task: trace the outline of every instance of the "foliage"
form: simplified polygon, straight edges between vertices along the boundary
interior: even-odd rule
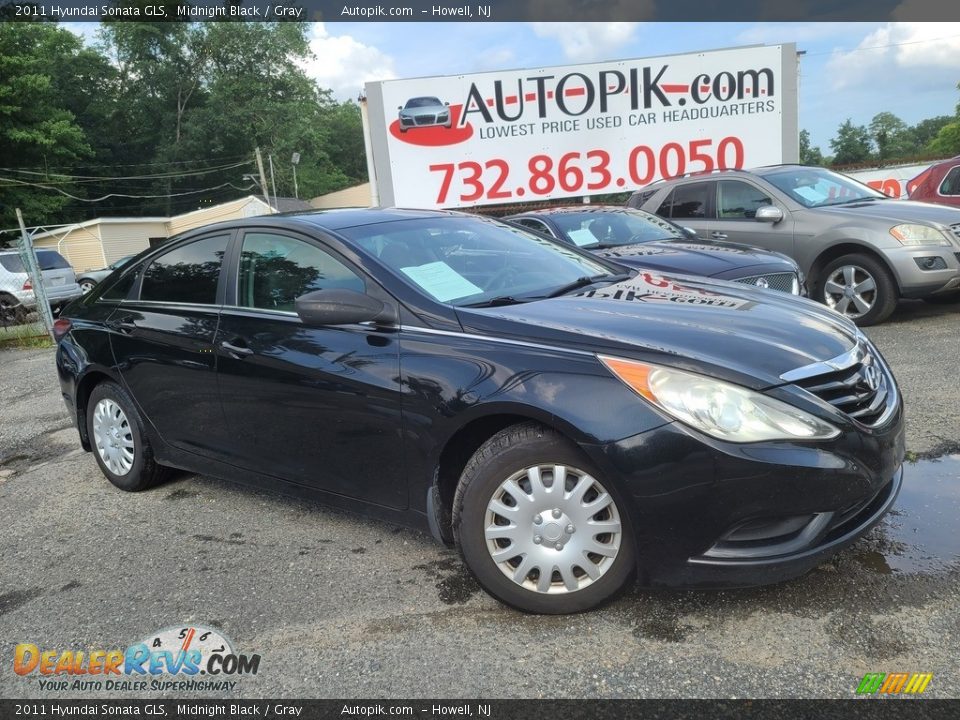
[[[799,137],[799,156],[801,164],[811,166],[820,166],[824,164],[824,159],[819,147],[811,147],[809,130],[801,130]]]
[[[838,128],[837,135],[829,142],[834,153],[833,165],[845,165],[866,162],[871,158],[871,139],[867,128],[863,126],[855,126],[849,118]]]
[[[64,223],[108,215],[170,215],[260,191],[243,175],[256,172],[252,154],[259,145],[265,161],[272,155],[277,195],[293,195],[292,153],[300,153],[297,175],[300,197],[308,198],[367,180],[359,108],[353,103],[338,103],[302,70],[310,54],[304,23],[166,22],[162,23],[104,22],[93,47],[86,47],[78,37],[52,23],[19,23],[0,26],[0,150],[6,167],[28,170],[51,168],[48,176],[14,175],[32,182],[44,182],[80,198],[96,198],[109,194],[173,196],[150,199],[114,197],[88,204],[53,191],[0,181],[0,227],[10,227],[13,207],[21,206],[29,224]],[[238,162],[246,165],[209,172],[210,168]],[[223,188],[199,193],[191,192],[226,184]],[[124,178],[99,182],[98,177]]]
[[[59,75],[58,60],[68,62],[82,56],[82,44],[73,34],[46,23],[1,23],[0,28],[0,152],[4,165],[32,168],[39,175],[23,176],[22,180],[0,180],[0,229],[16,226],[15,208],[20,207],[28,218],[45,218],[56,215],[66,202],[66,197],[21,183],[28,182],[57,182],[57,176],[44,172],[47,167],[75,161],[92,154],[84,133],[60,92],[57,80]]]

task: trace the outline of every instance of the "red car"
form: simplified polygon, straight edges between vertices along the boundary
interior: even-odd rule
[[[932,165],[910,181],[907,186],[910,200],[942,204],[956,207],[960,207],[960,155],[951,159],[941,161]]]

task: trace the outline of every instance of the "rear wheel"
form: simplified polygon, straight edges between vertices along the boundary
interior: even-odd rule
[[[79,282],[79,286],[82,293],[84,295],[88,294],[95,286],[97,284],[93,281],[88,279],[84,279]]]
[[[86,414],[87,430],[94,456],[102,472],[112,484],[121,489],[130,492],[144,490],[160,483],[166,477],[167,469],[157,463],[148,439],[143,430],[143,422],[132,400],[125,390],[115,383],[107,381],[95,386],[88,400]]]
[[[463,558],[482,586],[498,600],[526,612],[557,614],[585,611],[611,599],[626,587],[635,572],[635,549],[630,523],[620,496],[577,448],[559,434],[534,423],[509,427],[488,440],[473,456],[463,472],[454,501],[454,530]]]
[[[5,295],[0,295],[0,323],[7,325],[19,325],[26,322],[29,312],[21,303],[11,296]]]
[[[898,297],[896,282],[883,264],[867,255],[851,254],[836,258],[826,266],[820,275],[817,299],[862,327],[883,322],[895,309]]]

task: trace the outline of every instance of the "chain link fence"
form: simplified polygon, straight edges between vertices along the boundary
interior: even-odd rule
[[[64,262],[60,256],[54,253],[42,253],[39,257],[25,229],[17,238],[14,247],[0,248],[0,346],[43,345],[52,339],[53,317],[46,291],[45,282],[57,283],[69,281],[71,277],[62,278],[66,273],[56,271],[68,269],[56,267]]]

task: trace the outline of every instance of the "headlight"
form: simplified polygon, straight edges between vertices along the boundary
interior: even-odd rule
[[[890,229],[889,233],[903,245],[908,246],[933,245],[949,246],[949,242],[945,235],[939,230],[931,226],[915,224],[901,224]]]
[[[617,377],[637,393],[677,420],[718,439],[742,443],[775,440],[820,440],[833,438],[840,434],[838,429],[806,412],[785,403],[739,386],[692,373],[634,361],[603,356],[598,356],[602,363]]]

